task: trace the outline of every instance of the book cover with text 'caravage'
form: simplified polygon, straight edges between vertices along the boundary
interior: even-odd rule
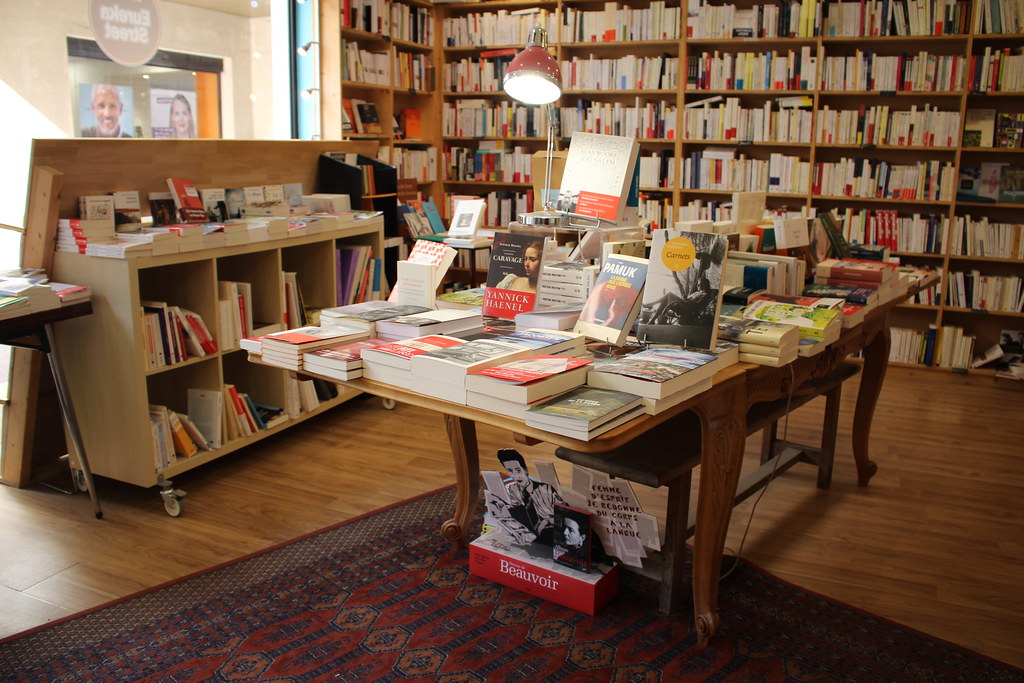
[[[504,233],[499,233],[494,236],[482,309],[483,315],[510,320],[514,320],[516,314],[533,310],[536,302],[538,281],[542,264],[545,245],[544,240],[531,235]]]

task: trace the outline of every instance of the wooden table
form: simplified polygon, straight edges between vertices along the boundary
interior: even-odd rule
[[[699,415],[702,433],[701,465],[693,547],[692,581],[695,623],[700,643],[705,643],[720,630],[717,597],[723,550],[745,449],[747,412],[754,403],[784,399],[793,389],[830,373],[850,354],[864,349],[863,369],[853,426],[853,446],[859,485],[865,487],[878,468],[868,454],[871,422],[888,363],[889,341],[888,313],[909,295],[934,284],[936,275],[917,284],[906,294],[873,309],[858,326],[844,330],[839,339],[814,357],[802,357],[780,368],[739,363],[717,372],[711,389],[661,413],[639,417],[588,442],[581,441],[528,426],[523,421],[427,396],[393,385],[362,379],[340,382],[367,393],[443,413],[454,460],[457,485],[456,507],[453,518],[443,523],[442,532],[456,548],[467,543],[468,527],[478,501],[480,477],[476,424],[481,423],[508,430],[522,440],[547,443],[586,452],[605,452],[623,445],[687,410]]]
[[[102,512],[81,437],[75,412],[68,391],[61,361],[55,349],[53,324],[65,320],[91,314],[92,310],[91,302],[86,300],[61,306],[53,309],[35,312],[0,320],[0,344],[37,350],[45,354],[49,362],[57,391],[60,408],[74,446],[83,480],[82,485],[88,492],[93,505],[95,517],[101,520]]]

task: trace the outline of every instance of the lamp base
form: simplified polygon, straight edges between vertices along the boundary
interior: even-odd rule
[[[543,210],[518,214],[518,221],[524,226],[547,227],[564,227],[569,225],[569,216],[563,212],[548,210]]]

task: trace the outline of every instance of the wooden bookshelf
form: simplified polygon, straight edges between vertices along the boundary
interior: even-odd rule
[[[53,255],[52,278],[90,286],[95,315],[66,323],[57,341],[93,473],[144,487],[160,485],[169,514],[181,514],[180,498],[171,485],[171,477],[236,451],[350,399],[355,392],[343,392],[306,412],[295,411],[286,422],[241,438],[225,439],[221,447],[174,461],[167,467],[157,467],[147,406],[162,405],[186,413],[188,388],[218,390],[231,383],[260,403],[287,407],[291,380],[286,371],[250,364],[245,350],[230,347],[219,333],[218,280],[251,282],[253,319],[282,329],[285,310],[284,271],[295,272],[306,308],[323,308],[337,305],[336,247],[349,244],[369,245],[377,254],[383,253],[383,219],[377,217],[321,232],[196,251],[121,259],[97,257],[58,251]],[[272,141],[70,140],[35,140],[32,167],[51,169],[50,175],[36,174],[29,199],[45,206],[47,196],[56,198],[47,211],[32,214],[27,230],[45,244],[59,217],[76,217],[78,196],[134,189],[143,197],[166,186],[167,176],[191,177],[199,187],[301,182],[305,192],[317,191],[317,162],[323,152],[373,152],[373,145],[338,142]],[[164,301],[199,313],[218,340],[217,352],[154,369],[147,361],[142,300]]]

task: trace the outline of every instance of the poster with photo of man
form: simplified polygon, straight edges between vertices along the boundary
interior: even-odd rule
[[[152,138],[197,138],[196,131],[195,115],[196,107],[196,93],[192,91],[163,89],[150,89],[150,115]]]
[[[130,86],[96,83],[96,84],[79,84],[79,109],[80,137],[128,138],[133,137],[133,90]]]

